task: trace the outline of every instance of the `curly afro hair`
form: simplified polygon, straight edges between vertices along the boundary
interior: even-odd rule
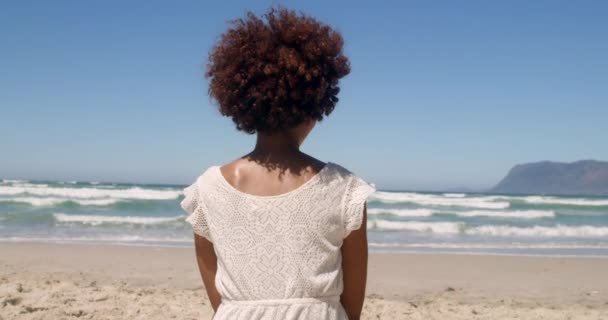
[[[251,11],[247,11],[245,20],[241,18],[228,21],[233,27],[222,34],[210,53],[205,78],[210,78],[209,95],[218,102],[221,114],[232,118],[237,130],[252,134],[259,132],[275,132],[291,128],[311,118],[320,121],[332,112],[338,100],[338,80],[351,72],[348,58],[342,54],[343,38],[339,32],[309,16],[279,7],[271,7],[265,15],[267,23],[254,15]]]

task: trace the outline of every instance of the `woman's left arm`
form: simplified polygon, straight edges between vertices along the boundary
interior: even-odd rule
[[[357,320],[361,318],[362,309],[364,304],[367,278],[368,254],[367,225],[367,205],[364,201],[363,208],[361,226],[357,229],[352,231],[344,240],[341,248],[342,258],[343,280],[343,291],[340,298],[342,304],[350,320]]]
[[[221,302],[221,296],[215,286],[215,278],[217,270],[217,259],[212,242],[201,236],[195,233],[194,237],[196,257],[202,279],[213,309],[216,312]]]

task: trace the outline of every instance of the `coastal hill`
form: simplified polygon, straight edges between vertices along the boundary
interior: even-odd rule
[[[582,160],[569,163],[546,161],[531,163],[519,164],[513,167],[503,179],[494,187],[490,191],[496,193],[523,194],[549,194],[572,195],[608,195],[608,162],[592,160]]]

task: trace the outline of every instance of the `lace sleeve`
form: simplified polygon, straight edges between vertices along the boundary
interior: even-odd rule
[[[196,182],[183,189],[184,197],[180,204],[183,210],[189,214],[185,220],[192,225],[194,233],[204,237],[208,240],[212,242],[211,236],[209,230],[209,225],[206,217],[207,212],[206,208],[202,202],[200,197],[198,185],[198,180]]]
[[[343,202],[343,223],[344,227],[343,238],[346,238],[352,231],[360,228],[363,221],[363,208],[367,198],[371,194],[377,190],[374,185],[368,183],[361,178],[353,175],[350,179],[347,185]]]

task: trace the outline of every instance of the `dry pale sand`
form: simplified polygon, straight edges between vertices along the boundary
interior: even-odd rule
[[[367,296],[362,319],[608,319],[608,259],[453,255],[373,254],[370,258]],[[66,244],[14,243],[0,242],[0,319],[211,319],[213,313],[204,291],[196,265],[193,249],[182,248]]]

